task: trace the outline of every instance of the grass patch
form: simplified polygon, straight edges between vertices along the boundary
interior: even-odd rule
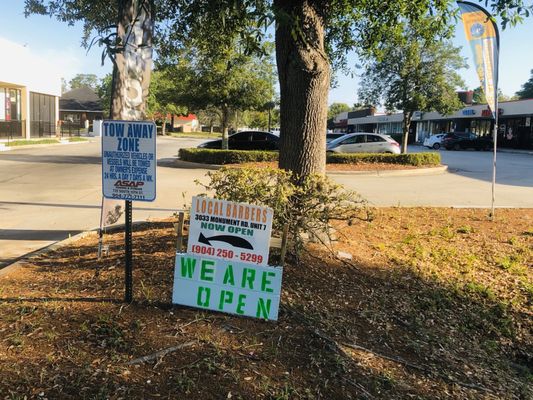
[[[68,140],[70,142],[85,142],[89,140],[87,139],[82,137],[78,137],[76,136],[74,137],[69,137]]]
[[[60,142],[56,139],[40,139],[36,140],[16,140],[4,143],[7,146],[13,147],[30,145],[51,144],[56,144]]]

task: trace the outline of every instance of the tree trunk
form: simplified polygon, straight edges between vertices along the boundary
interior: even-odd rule
[[[111,119],[126,120],[145,120],[145,107],[148,94],[152,62],[152,48],[153,16],[146,13],[145,9],[139,11],[139,0],[120,0],[119,14],[118,37],[124,46],[124,50],[116,54],[116,75],[114,81]],[[134,29],[131,25],[138,17]]]
[[[320,11],[323,6],[321,1],[303,0],[289,1],[275,0],[274,5],[282,17],[278,18],[275,38],[276,46],[276,56],[280,87],[280,146],[279,167],[293,172],[301,178],[314,173],[325,174],[325,151],[327,120],[327,100],[330,82],[330,67],[324,44],[324,22]]]
[[[166,134],[166,121],[167,123],[166,113],[163,119],[162,132],[162,136],[165,136]]]
[[[411,112],[405,112],[404,110],[403,117],[403,132],[402,136],[401,153],[403,154],[407,153],[408,138],[411,121],[413,113]]]
[[[221,117],[222,139],[221,149],[226,150],[228,149],[228,129],[229,111],[227,107],[223,105],[222,110]]]

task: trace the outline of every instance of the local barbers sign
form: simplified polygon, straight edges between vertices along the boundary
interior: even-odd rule
[[[282,267],[268,267],[269,247],[273,214],[270,208],[247,204],[226,201],[197,196],[193,198],[190,217],[190,223],[187,253],[177,253],[174,276],[173,303],[211,310],[277,321],[280,298],[282,274]]]
[[[270,208],[197,196],[192,199],[189,236],[187,251],[190,254],[196,254],[219,258],[226,260],[237,261],[266,266],[268,262],[269,246],[271,231],[273,212]]]
[[[271,320],[277,320],[280,297],[282,272],[282,267],[266,267],[222,260],[212,259],[201,256],[177,253],[176,258],[173,297],[173,303],[194,307]]]

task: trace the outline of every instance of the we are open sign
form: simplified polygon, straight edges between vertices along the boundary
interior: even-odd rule
[[[282,267],[274,268],[212,259],[193,255],[178,253],[176,258],[173,294],[173,303],[199,308],[270,320],[277,320],[280,298],[282,274]]]

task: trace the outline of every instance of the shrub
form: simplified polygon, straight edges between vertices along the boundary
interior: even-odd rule
[[[233,150],[205,149],[188,149],[179,149],[179,156],[181,160],[207,164],[215,164],[219,165],[230,164],[236,164],[250,162],[277,161],[278,159],[278,151],[255,151]]]
[[[418,166],[425,166],[440,165],[441,159],[439,153],[429,152],[425,153],[392,154],[378,153],[327,153],[327,163],[334,164],[382,163]],[[274,151],[254,151],[232,150],[206,149],[179,149],[179,156],[181,160],[207,164],[225,165],[223,164],[237,164],[251,162],[278,161],[278,152]]]
[[[441,161],[440,154],[432,152],[428,152],[424,153],[391,154],[383,153],[327,153],[327,163],[334,164],[347,164],[370,163],[383,163],[407,165],[418,166],[429,166],[440,165]]]
[[[325,176],[319,175],[313,175],[297,180],[290,172],[271,168],[258,169],[252,168],[241,168],[237,169],[224,167],[217,171],[207,173],[210,181],[204,188],[215,193],[215,198],[232,201],[263,205],[272,208],[274,212],[273,228],[280,231],[287,223],[297,251],[302,244],[301,233],[305,233],[323,243],[328,244],[330,239],[331,225],[333,221],[343,221],[350,224],[356,219],[368,219],[369,215],[365,202],[356,192],[348,191]]]

